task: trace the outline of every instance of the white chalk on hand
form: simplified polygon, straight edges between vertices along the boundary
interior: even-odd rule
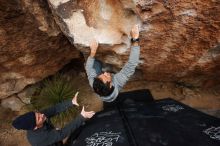
[[[78,96],[79,92],[77,91],[75,95],[75,97]]]

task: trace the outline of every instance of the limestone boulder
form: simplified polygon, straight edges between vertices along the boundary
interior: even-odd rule
[[[105,62],[114,66],[120,69],[124,64],[128,58],[130,45],[130,33],[131,27],[135,24],[140,24],[140,42],[141,50],[140,65],[138,68],[139,72],[142,73],[141,78],[143,80],[179,82],[188,86],[205,87],[212,87],[220,83],[220,1],[216,0],[199,1],[183,0],[171,0],[167,1],[157,0],[99,0],[95,1],[87,0],[48,0],[49,4],[57,23],[63,32],[69,39],[86,57],[89,51],[88,45],[92,39],[96,39],[100,44],[97,57]]]
[[[2,100],[1,102],[1,106],[4,108],[8,108],[12,110],[13,111],[20,111],[21,109],[21,108],[26,104],[22,102],[16,95],[13,95],[7,98]]]
[[[35,0],[16,0],[10,1],[4,0],[0,0],[1,7],[0,12],[0,81],[0,99],[5,98],[24,89],[28,85],[33,84],[41,80],[46,77],[55,73],[74,58],[79,58],[79,52],[69,43],[68,39],[64,36],[55,22],[52,15],[48,5],[46,1],[42,0],[37,1]]]
[[[24,103],[26,104],[30,104],[31,102],[31,98],[35,93],[40,86],[40,83],[32,85],[30,85],[26,87],[20,92],[17,94],[18,98]]]

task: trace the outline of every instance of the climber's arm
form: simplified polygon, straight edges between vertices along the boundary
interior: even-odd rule
[[[139,61],[140,52],[139,39],[139,30],[137,25],[132,28],[131,33],[132,41],[131,50],[128,62],[125,65],[121,70],[120,72],[115,75],[115,86],[118,86],[118,89],[121,90],[122,88],[131,76],[134,74],[136,66],[138,65]]]
[[[92,88],[94,80],[94,79],[97,75],[96,69],[94,67],[95,57],[98,46],[98,43],[96,41],[92,41],[94,42],[91,42],[90,47],[91,50],[90,55],[87,60],[86,65],[85,67],[89,82],[89,83]]]

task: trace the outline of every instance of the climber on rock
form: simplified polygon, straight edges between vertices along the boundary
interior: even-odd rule
[[[62,140],[69,136],[78,128],[84,123],[85,119],[93,117],[93,115],[96,113],[93,111],[86,112],[83,107],[80,115],[78,116],[72,121],[67,125],[61,129],[56,129],[52,123],[51,124],[50,118],[57,115],[62,112],[66,111],[69,108],[73,106],[80,106],[77,102],[77,95],[75,95],[72,100],[67,100],[54,106],[44,110],[40,112],[29,112],[16,118],[13,122],[12,125],[17,129],[27,130],[27,138],[31,145],[34,146],[62,146],[63,144]]]
[[[87,60],[85,68],[86,68],[86,71],[88,78],[90,86],[92,87],[95,93],[97,93],[104,102],[111,102],[115,100],[119,93],[130,77],[134,74],[136,66],[138,65],[139,61],[140,50],[139,41],[139,30],[138,25],[136,25],[132,28],[131,33],[131,49],[129,59],[128,61],[124,66],[118,73],[114,74],[112,74],[108,72],[102,72],[102,68],[101,63],[97,60],[95,58],[96,52],[98,47],[98,43],[95,40],[90,43],[90,48],[91,50],[90,55]]]

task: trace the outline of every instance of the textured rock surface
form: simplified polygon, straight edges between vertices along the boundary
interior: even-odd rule
[[[48,0],[55,18],[61,29],[73,44],[77,44],[77,48],[86,54],[90,50],[86,47],[91,39],[94,38],[101,44],[98,54],[98,58],[119,68],[123,66],[128,57],[130,44],[129,41],[129,32],[134,23],[141,24],[141,34],[140,38],[141,52],[141,64],[139,67],[142,79],[146,80],[161,81],[170,81],[179,82],[188,86],[194,86],[211,87],[220,83],[220,1],[216,0],[210,0],[206,1],[200,0],[196,1],[186,0],[170,0],[166,1],[162,0],[99,0],[95,1],[87,0],[64,0],[60,1],[54,0]]]
[[[8,99],[4,99],[1,101],[1,105],[2,107],[11,109],[13,111],[20,111],[21,109],[25,104],[22,102],[20,100],[17,96],[13,95],[7,98]]]
[[[23,90],[17,94],[18,98],[24,103],[26,104],[30,104],[31,98],[34,94],[35,93],[37,88],[39,88],[40,85],[38,84],[33,84],[35,85],[28,86],[23,89],[25,90]]]
[[[138,1],[138,13],[144,23],[143,28],[141,45],[145,47],[142,51],[144,62],[143,67],[147,73],[144,77],[155,80],[158,76],[158,73],[160,73],[159,79],[168,80],[184,81],[199,86],[199,85],[208,86],[219,83],[220,67],[220,1],[211,0],[205,1],[200,0],[198,1],[183,0],[175,1],[157,1],[153,0],[148,3],[145,1]]]
[[[29,84],[32,84],[48,76],[53,74],[59,70],[63,65],[67,63],[73,58],[79,58],[79,53],[60,32],[54,21],[48,6],[47,2],[42,0],[16,0],[10,1],[4,0],[0,0],[0,6],[1,4],[0,13],[0,81],[0,99],[4,98],[20,91]]]

